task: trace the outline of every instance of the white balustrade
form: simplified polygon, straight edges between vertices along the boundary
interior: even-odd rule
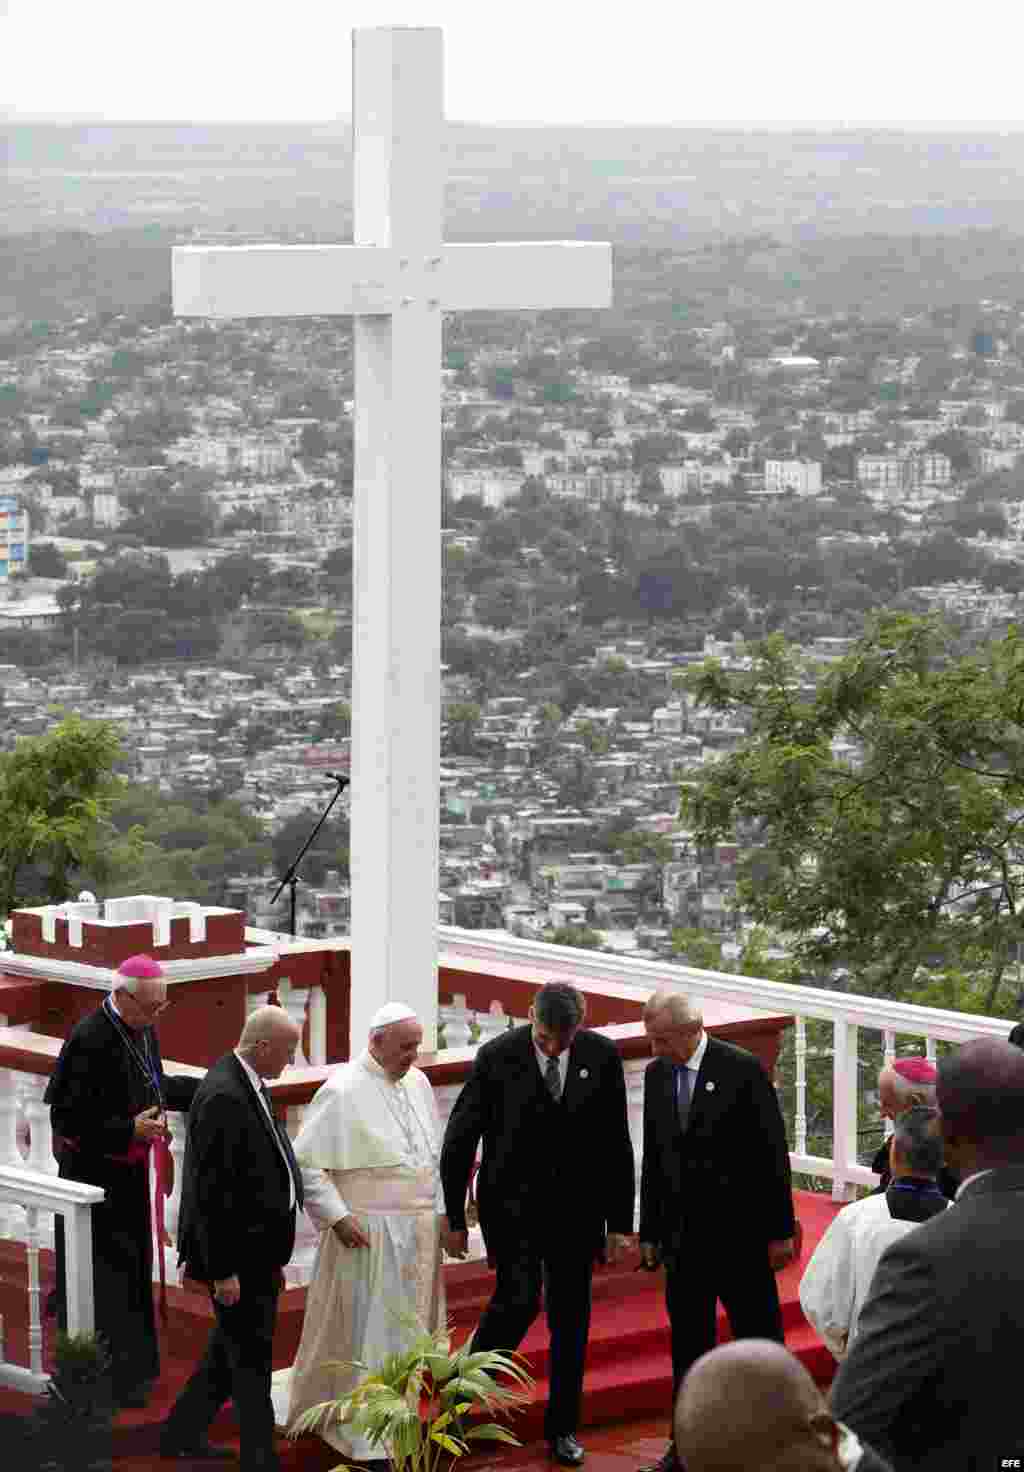
[[[489,1010],[484,1013],[476,1013],[476,1019],[480,1045],[503,1034],[509,1028],[509,1020],[500,1001],[495,1001],[490,1004]]]
[[[625,1060],[624,1069],[627,1099],[627,1115],[630,1137],[634,1152],[635,1172],[637,1192],[636,1199],[636,1211],[637,1223],[639,1218],[639,1192],[643,1145],[644,1078],[649,1058]]]
[[[19,1131],[20,1105],[17,1087],[18,1076],[12,1069],[0,1068],[0,1167],[24,1167],[25,1162],[18,1138]],[[22,1210],[13,1201],[0,1198],[0,1237],[11,1237],[24,1221]]]
[[[794,1039],[795,1061],[795,1102],[794,1137],[795,1153],[799,1156],[807,1154],[807,1121],[806,1104],[807,1082],[806,1074],[807,1040],[806,1020],[802,1015],[795,1018]]]
[[[323,1067],[327,1062],[327,999],[325,989],[318,985],[311,988],[308,995],[308,1005],[309,1061],[312,1066]]]
[[[472,1039],[471,1026],[473,1015],[467,1006],[465,996],[457,994],[453,998],[451,1004],[441,1009],[444,1020],[445,1047],[450,1050],[470,1047]]]
[[[187,1118],[180,1111],[168,1110],[165,1116],[171,1136],[169,1145],[174,1177],[172,1191],[165,1204],[164,1213],[165,1228],[173,1246],[165,1251],[165,1261],[167,1281],[180,1282],[181,1271],[177,1265],[177,1244],[187,1132]],[[158,1274],[159,1268],[154,1254],[154,1274]]]
[[[31,1366],[27,1367],[0,1362],[0,1385],[32,1393],[41,1392],[47,1380],[42,1373],[42,1323],[38,1260],[41,1232],[39,1212],[62,1214],[64,1221],[67,1321],[69,1334],[90,1333],[94,1326],[91,1209],[105,1196],[102,1188],[58,1178],[21,1167],[0,1164],[0,1203],[16,1203],[27,1216],[26,1240],[29,1278],[29,1342]]]
[[[26,1255],[28,1276],[29,1326],[28,1336],[29,1368],[32,1373],[41,1377],[43,1373],[43,1344],[42,1311],[39,1274],[39,1254],[42,1236],[39,1207],[31,1206],[26,1209]]]
[[[300,1030],[300,1040],[296,1047],[295,1066],[308,1066],[301,1042],[301,1033],[305,1027],[307,1004],[310,993],[310,988],[300,988],[293,985],[289,978],[281,977],[278,982],[277,991],[278,1001],[290,1018]]]

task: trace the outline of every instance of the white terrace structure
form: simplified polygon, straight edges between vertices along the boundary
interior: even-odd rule
[[[438,1022],[444,1046],[424,1060],[443,1121],[447,1118],[479,1044],[525,1016],[535,987],[544,980],[569,979],[594,998],[645,996],[654,988],[670,986],[703,1003],[710,1016],[792,1016],[795,1088],[783,1098],[794,1172],[829,1180],[834,1200],[848,1199],[857,1187],[875,1183],[870,1168],[858,1162],[858,1128],[878,1121],[859,1118],[858,1070],[862,1039],[887,1059],[912,1049],[933,1058],[938,1041],[958,1044],[980,1036],[1006,1037],[1006,1021],[755,978],[566,948],[506,936],[441,927],[438,936],[443,973],[462,976],[475,987],[473,1009],[458,992],[439,1007]],[[48,1113],[41,1099],[60,1041],[0,1021],[0,1247],[25,1244],[30,1322],[28,1364],[0,1363],[0,1383],[25,1390],[44,1383],[38,1264],[40,1248],[52,1246],[54,1213],[64,1216],[74,1289],[68,1309],[71,1328],[91,1328],[90,1213],[100,1191],[57,1179]],[[829,1154],[810,1154],[807,1145],[807,1024],[815,1020],[831,1028],[831,1045],[818,1050],[831,1058],[832,1149]],[[635,1022],[607,1027],[623,1054],[628,1090],[630,1126],[638,1167],[642,1145],[643,1074],[648,1060],[642,1026]],[[307,1022],[310,1058],[326,1058],[324,987],[315,985],[283,987],[288,1011]],[[298,1130],[305,1106],[326,1074],[326,1067],[305,1064],[288,1069],[271,1088],[286,1109],[291,1131]],[[346,951],[347,941],[295,942],[284,935],[248,930],[245,941],[262,955],[274,947],[280,969],[298,970],[303,954]],[[314,1232],[306,1224],[287,1274],[291,1287],[308,1282],[315,1244]],[[179,1184],[184,1144],[180,1116],[171,1115]],[[175,1235],[179,1185],[166,1213],[168,1230]],[[246,1005],[259,1006],[269,993],[250,990]],[[495,997],[486,1005],[486,978],[496,974]],[[167,1059],[168,1072],[200,1071]],[[176,1281],[172,1252],[168,1254],[169,1281]]]

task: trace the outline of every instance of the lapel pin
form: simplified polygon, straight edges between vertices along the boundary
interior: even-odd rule
[[[713,1092],[715,1088],[714,1082],[709,1080],[705,1083],[705,1088],[707,1092]]]
[[[579,1071],[579,1076],[581,1079],[585,1079],[589,1077],[589,1072],[585,1067]]]

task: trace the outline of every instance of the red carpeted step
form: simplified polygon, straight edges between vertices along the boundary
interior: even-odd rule
[[[642,1416],[667,1416],[671,1392],[671,1372],[662,1276],[635,1272],[635,1256],[624,1264],[597,1270],[594,1281],[594,1303],[583,1407],[583,1427],[605,1425]],[[114,1428],[115,1454],[121,1467],[157,1468],[156,1454],[160,1425],[206,1346],[212,1315],[205,1294],[174,1288],[169,1290],[170,1320],[160,1331],[163,1372],[147,1409],[120,1414]],[[797,1193],[796,1201],[804,1232],[803,1260],[778,1276],[787,1341],[821,1384],[829,1383],[835,1366],[800,1312],[797,1289],[806,1261],[837,1209],[827,1197]],[[493,1289],[493,1275],[481,1264],[458,1264],[446,1269],[446,1284],[456,1343],[462,1340],[471,1329]],[[512,1424],[516,1435],[527,1441],[543,1437],[543,1408],[547,1393],[548,1347],[546,1324],[540,1315],[522,1347],[538,1380],[530,1405]],[[275,1343],[275,1369],[291,1364],[301,1328],[305,1294],[291,1289],[282,1297]],[[282,1442],[282,1461],[288,1472],[324,1472],[338,1465],[337,1453],[306,1437],[299,1443]],[[231,1443],[238,1437],[233,1411],[225,1407],[211,1429],[212,1440]],[[28,1398],[11,1394],[12,1408],[31,1409]],[[719,1315],[719,1337],[728,1338],[726,1317]],[[6,1276],[20,1278],[20,1265]]]

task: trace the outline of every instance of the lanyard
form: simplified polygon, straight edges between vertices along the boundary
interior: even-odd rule
[[[103,1004],[103,1011],[124,1043],[132,1059],[143,1075],[155,1095],[158,1105],[162,1108],[163,1104],[161,1072],[157,1058],[151,1048],[148,1028],[143,1030],[141,1050],[132,1034],[114,1010],[108,997]]]

